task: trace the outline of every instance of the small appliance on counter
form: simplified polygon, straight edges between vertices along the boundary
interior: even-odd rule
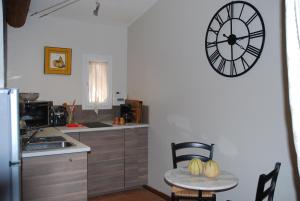
[[[127,123],[133,122],[133,116],[132,109],[130,104],[121,104],[120,107],[120,117],[124,118],[126,124]]]
[[[20,120],[24,120],[26,124],[27,128],[31,128],[44,127],[50,126],[50,110],[54,102],[50,101],[28,101],[24,102],[20,101],[19,105],[20,115]]]
[[[63,106],[54,106],[51,108],[50,117],[50,124],[53,126],[65,126],[67,124],[67,120],[68,114],[66,108]]]
[[[142,101],[138,100],[128,100],[128,98],[125,102],[125,104],[121,104],[120,107],[120,116],[124,118],[126,123],[132,122],[133,123],[141,123],[142,121]]]

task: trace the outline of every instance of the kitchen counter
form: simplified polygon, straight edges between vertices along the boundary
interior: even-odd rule
[[[64,134],[63,132],[56,128],[52,127],[47,127],[49,128],[45,128],[35,136],[38,137],[44,137],[57,136],[61,136],[65,138],[67,140],[66,141],[70,142],[75,145],[70,147],[58,149],[39,150],[33,151],[22,151],[22,158],[34,157],[41,156],[45,156],[61,154],[77,153],[82,152],[87,152],[91,150],[90,147],[83,144],[73,138],[69,136]]]
[[[102,122],[113,126],[109,127],[89,128],[84,126],[76,127],[68,127],[64,126],[58,127],[51,127],[45,128],[35,136],[38,137],[60,136],[64,137],[68,142],[70,142],[75,145],[70,147],[65,148],[55,149],[42,150],[30,151],[22,151],[22,158],[34,157],[41,156],[45,156],[61,154],[76,153],[83,152],[87,152],[92,151],[90,147],[85,145],[73,138],[65,134],[66,133],[88,132],[91,131],[103,131],[116,130],[132,128],[146,128],[150,126],[148,124],[144,124],[128,123],[124,125],[113,125],[109,122]]]
[[[112,125],[111,127],[107,127],[89,128],[84,126],[76,127],[67,127],[63,126],[59,127],[55,127],[58,129],[62,132],[64,133],[81,132],[98,131],[118,130],[121,129],[136,128],[140,128],[149,127],[149,125],[148,124],[144,124],[128,123],[124,125],[113,125],[109,122],[102,122],[106,124]]]

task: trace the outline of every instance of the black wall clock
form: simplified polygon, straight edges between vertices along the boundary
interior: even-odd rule
[[[241,1],[234,1],[227,4],[220,8],[213,17],[210,22],[206,34],[206,38],[205,42],[206,46],[206,54],[210,64],[215,71],[220,74],[227,77],[237,77],[249,71],[253,67],[260,57],[263,49],[265,38],[265,26],[261,15],[257,9],[254,6],[247,2]]]

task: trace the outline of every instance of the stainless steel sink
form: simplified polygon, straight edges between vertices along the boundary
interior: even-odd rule
[[[30,143],[26,144],[23,148],[23,151],[31,151],[42,150],[57,149],[66,148],[75,145],[70,142],[64,141],[60,141],[62,142],[50,142],[34,143]]]
[[[31,138],[29,143],[39,143],[54,142],[59,142],[66,141],[66,139],[64,137],[60,136],[50,136],[48,137],[35,137]]]

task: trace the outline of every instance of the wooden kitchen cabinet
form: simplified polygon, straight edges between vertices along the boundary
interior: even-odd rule
[[[80,133],[80,142],[86,145],[91,147],[91,151],[88,155],[88,197],[93,197],[107,193],[117,191],[124,190],[124,130],[109,130],[107,131],[102,131],[84,132]]]
[[[60,201],[64,200],[73,201],[87,201],[87,152],[81,153],[67,154],[47,156],[37,157],[23,158],[22,163],[22,191],[23,201]]]
[[[148,128],[134,128],[130,129],[125,129],[125,188],[128,189],[140,186],[147,184],[148,172]]]

